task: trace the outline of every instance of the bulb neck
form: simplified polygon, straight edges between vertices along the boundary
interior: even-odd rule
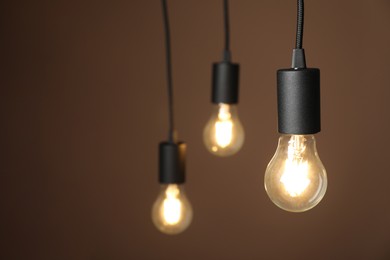
[[[237,104],[239,95],[239,64],[235,63],[226,60],[221,62],[213,64],[212,81],[212,103],[217,104],[221,103],[230,104]]]
[[[182,142],[173,143],[171,142],[161,142],[159,145],[159,183],[164,184],[181,184],[185,183],[185,168],[186,148],[186,144]]]
[[[321,128],[320,111],[320,70],[316,68],[296,68],[282,69],[277,71],[277,89],[278,111],[278,131],[283,134],[306,135],[314,134],[320,132]]]

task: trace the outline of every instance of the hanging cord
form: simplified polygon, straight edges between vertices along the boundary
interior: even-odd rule
[[[297,22],[296,41],[296,49],[302,49],[303,36],[304,18],[304,1],[302,0],[298,0],[297,3]]]
[[[303,39],[304,17],[304,1],[302,0],[297,0],[297,22],[296,41],[296,45],[294,50],[293,51],[292,64],[292,68],[297,69],[299,69],[306,68],[306,64],[304,48],[303,50],[302,45]]]
[[[223,60],[228,62],[231,60],[230,45],[230,32],[229,19],[229,15],[228,0],[223,0],[224,14],[224,21],[225,39],[225,46],[223,54]]]
[[[168,141],[171,142],[175,142],[176,137],[175,133],[174,122],[174,110],[173,93],[172,74],[171,53],[170,34],[168,14],[167,5],[166,0],[162,0],[163,17],[164,21],[165,36],[166,58],[167,87],[168,93],[168,97],[169,119],[169,126]]]

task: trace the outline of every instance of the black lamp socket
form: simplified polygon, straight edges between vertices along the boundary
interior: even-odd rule
[[[314,134],[320,132],[321,128],[320,111],[320,70],[316,68],[292,68],[288,69],[282,69],[277,71],[277,89],[278,111],[278,129],[279,133],[288,134]]]
[[[212,83],[212,103],[217,104],[221,103],[230,104],[237,104],[239,95],[239,64],[228,62],[230,61],[222,61],[224,62],[215,63],[213,64]]]
[[[183,142],[174,143],[170,142],[161,142],[159,145],[159,182],[162,184],[181,184],[185,182],[185,170],[186,148],[186,144]]]

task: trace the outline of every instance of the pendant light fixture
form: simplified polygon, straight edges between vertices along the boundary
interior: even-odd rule
[[[169,234],[177,234],[183,232],[191,223],[193,214],[192,207],[184,192],[185,174],[186,144],[177,140],[177,134],[174,127],[173,94],[171,56],[170,37],[168,13],[166,0],[162,0],[162,4],[165,32],[167,80],[169,111],[169,129],[168,140],[159,144],[159,182],[161,185],[161,190],[152,208],[152,219],[154,224],[162,233]]]
[[[228,9],[228,0],[223,0],[224,12],[225,46],[223,53],[223,60],[218,63],[214,63],[212,69],[212,94],[211,99],[214,106],[211,117],[205,127],[203,137],[206,148],[213,154],[223,157],[232,155],[239,151],[243,145],[245,136],[243,127],[238,117],[237,107],[239,91],[239,64],[231,62],[230,39]]]
[[[292,57],[292,68],[277,70],[278,127],[280,135],[278,146],[275,154],[267,167],[265,175],[265,189],[272,202],[282,209],[292,212],[301,212],[309,210],[318,204],[325,194],[327,187],[327,176],[326,171],[318,155],[316,148],[316,141],[313,134],[320,132],[320,70],[316,68],[306,68],[304,48],[302,48],[304,13],[304,0],[298,0],[298,10],[296,44]]]

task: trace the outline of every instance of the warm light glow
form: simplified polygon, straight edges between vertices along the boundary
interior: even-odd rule
[[[238,151],[242,147],[244,140],[244,131],[239,119],[237,109],[234,104],[228,104],[220,103],[215,107],[210,119],[205,127],[203,136],[205,144],[208,150],[212,153],[218,156],[228,156],[232,155]]]
[[[166,234],[177,234],[183,232],[191,223],[193,214],[191,205],[187,198],[185,194],[184,187],[178,184],[173,183],[171,184],[165,184],[161,187],[161,191],[154,204],[152,210],[152,218],[155,225],[160,231]]]
[[[308,186],[310,184],[310,180],[308,178],[309,169],[308,162],[303,159],[303,154],[306,148],[305,141],[305,137],[297,135],[293,135],[288,143],[288,156],[284,167],[284,171],[282,175],[280,180],[283,184],[285,189],[291,197],[296,197],[302,194]]]
[[[178,197],[180,193],[179,188],[175,185],[170,185],[167,189],[165,195],[166,193],[166,198],[165,198],[163,203],[162,212],[163,218],[166,223],[170,225],[174,225],[178,223],[180,221],[182,213],[182,207],[181,202]]]
[[[302,212],[311,209],[319,203],[325,194],[327,186],[327,180],[326,171],[319,158],[315,145],[315,139],[313,135],[282,135],[279,139],[277,151],[267,167],[264,184],[268,195],[273,202],[282,209],[293,212]]]
[[[215,136],[217,144],[222,148],[226,147],[230,144],[232,140],[233,124],[231,120],[231,115],[229,111],[229,109],[227,105],[223,106],[219,109],[218,120],[215,124]]]
[[[303,162],[298,161],[294,160],[287,160],[285,165],[285,169],[283,174],[280,180],[283,184],[285,189],[291,197],[295,197],[300,195],[303,193],[310,183],[310,180],[307,178],[308,174],[308,165],[307,161]]]

